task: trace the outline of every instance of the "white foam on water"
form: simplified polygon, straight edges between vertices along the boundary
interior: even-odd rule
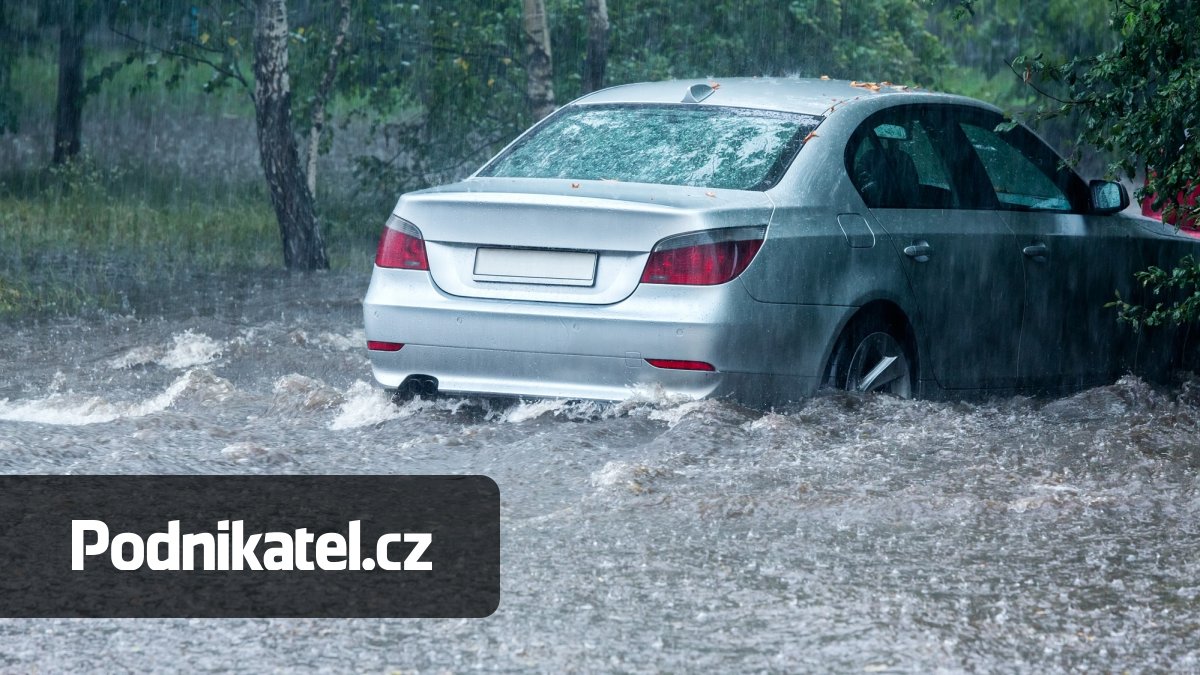
[[[768,432],[797,431],[798,424],[790,417],[776,412],[769,412],[758,418],[742,425],[743,429],[750,432]]]
[[[508,423],[522,423],[548,414],[574,421],[580,421],[617,418],[633,414],[647,414],[653,419],[665,421],[672,426],[703,402],[687,395],[667,393],[661,385],[637,385],[630,388],[628,397],[620,401],[612,402],[556,398],[523,400],[493,418]]]
[[[1053,484],[1034,484],[1030,486],[1033,493],[1010,501],[1006,504],[1007,510],[1017,513],[1024,513],[1037,509],[1053,508],[1061,510],[1088,507],[1108,507],[1123,503],[1121,496],[1103,490],[1085,489],[1071,485]]]
[[[180,369],[189,368],[209,363],[216,359],[222,353],[222,345],[207,335],[194,333],[190,330],[174,336],[174,346],[157,362],[162,366],[173,369]]]
[[[610,461],[605,463],[603,467],[593,472],[590,477],[592,484],[597,487],[611,487],[628,482],[632,477],[632,466],[629,462],[619,461]]]
[[[1070,396],[1052,401],[1042,408],[1042,413],[1048,417],[1064,421],[1084,421],[1110,419],[1126,415],[1144,415],[1165,405],[1167,401],[1148,384],[1136,376],[1125,375],[1111,385],[1096,387],[1079,392]]]
[[[284,462],[291,459],[287,453],[253,442],[236,442],[226,446],[220,452],[223,458],[240,464],[261,463],[275,463]]]
[[[591,473],[590,480],[594,487],[602,489],[622,488],[636,494],[644,494],[653,490],[653,481],[670,473],[660,468],[655,468],[645,464],[625,461],[609,461],[601,468]]]
[[[676,426],[692,413],[701,412],[719,407],[719,403],[712,400],[689,400],[689,401],[665,407],[651,409],[648,414],[648,419],[665,422],[670,429]]]
[[[503,422],[515,424],[535,419],[549,413],[560,413],[565,411],[573,401],[566,399],[537,399],[529,401],[523,400],[500,415],[499,420]]]
[[[222,456],[228,459],[239,461],[251,459],[266,456],[270,453],[270,450],[264,446],[251,442],[238,442],[226,446],[220,452]]]
[[[325,331],[321,332],[314,337],[302,328],[296,328],[285,334],[289,341],[301,347],[314,347],[325,350],[338,351],[366,350],[366,340],[365,331],[361,329],[354,330],[347,334],[341,334]],[[237,338],[239,343],[245,342],[247,338]]]
[[[332,430],[344,430],[376,425],[392,420],[408,418],[424,409],[433,407],[433,402],[419,398],[415,398],[400,405],[394,404],[387,392],[364,381],[359,380],[349,387],[344,396],[344,400],[338,414],[328,427]]]
[[[644,414],[657,421],[665,421],[670,426],[674,426],[688,413],[697,409],[697,404],[703,404],[704,401],[685,394],[675,394],[669,393],[658,383],[637,385],[630,388],[630,397],[610,405],[604,412],[603,417],[615,417]]]
[[[276,403],[283,403],[306,410],[311,410],[331,408],[345,402],[342,394],[322,381],[295,373],[278,378],[275,383],[273,389],[276,399]]]
[[[360,349],[365,350],[366,344],[365,330],[357,329],[346,335],[341,335],[328,332],[323,332],[318,335],[315,340],[316,344],[320,347],[337,351],[350,351]]]
[[[48,391],[52,393],[57,392],[61,392],[66,386],[68,381],[64,371],[58,370],[53,377]]]
[[[625,406],[640,406],[669,407],[697,400],[693,397],[686,394],[669,394],[662,385],[658,383],[644,384],[635,385],[630,388],[630,396],[618,405]]]
[[[124,354],[107,361],[109,368],[118,370],[125,369],[152,363],[163,356],[163,351],[161,348],[149,346],[141,346],[130,349]]]
[[[141,346],[132,348],[122,355],[109,360],[107,364],[109,368],[119,370],[155,363],[170,369],[184,369],[206,364],[216,359],[223,352],[223,345],[207,335],[188,330],[173,336],[173,344],[168,348],[157,346]]]
[[[165,410],[172,405],[188,390],[207,389],[221,397],[233,389],[227,381],[215,377],[205,371],[192,370],[179,377],[160,394],[139,402],[111,402],[98,396],[79,397],[69,393],[53,393],[41,399],[26,401],[16,401],[0,400],[0,420],[67,426],[77,426],[106,423],[121,419],[142,417]]]

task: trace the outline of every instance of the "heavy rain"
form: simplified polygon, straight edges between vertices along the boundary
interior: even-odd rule
[[[625,401],[448,394],[394,400],[372,377],[362,310],[379,235],[400,194],[465,178],[546,113],[591,90],[633,82],[678,79],[713,85],[734,75],[850,79],[867,92],[889,83],[973,96],[1030,125],[1086,179],[1106,177],[1183,196],[1194,186],[1196,107],[1136,98],[1122,119],[1093,104],[1044,113],[1129,77],[1164,100],[1194,102],[1200,69],[1197,5],[1189,2],[689,3],[630,0],[465,0],[455,3],[30,1],[0,5],[0,471],[17,475],[484,474],[497,481],[501,496],[501,600],[493,616],[468,619],[64,619],[0,618],[0,671],[682,672],[1187,672],[1200,670],[1200,395],[1193,340],[1161,378],[1128,373],[1074,390],[945,394],[929,399],[825,389],[815,396],[763,405],[684,396],[652,383],[630,387]],[[1134,336],[1196,322],[1196,306],[1166,304],[1195,289],[1194,260],[1160,275],[1160,309],[1103,290],[1060,301],[1097,303],[1115,331]],[[1190,45],[1166,62],[1134,58],[1147,38]],[[1177,211],[1148,191],[1147,211],[1187,229],[1186,199]],[[1115,76],[1097,74],[1092,56],[1126,54]],[[287,50],[283,79],[265,62]],[[1119,219],[1143,214],[1136,199]]]

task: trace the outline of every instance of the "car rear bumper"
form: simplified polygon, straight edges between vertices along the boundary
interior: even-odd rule
[[[399,387],[409,376],[433,376],[442,392],[619,400],[629,398],[645,387],[661,387],[665,393],[694,397],[731,396],[750,403],[778,402],[812,395],[820,384],[825,358],[852,307],[756,302],[737,281],[717,287],[643,285],[623,301],[606,306],[453,297],[436,288],[428,273],[376,268],[364,302],[364,320],[367,339],[403,343],[405,348],[395,352],[369,351],[375,379],[385,387]],[[716,372],[673,370],[652,367],[645,359],[691,360],[712,364]]]

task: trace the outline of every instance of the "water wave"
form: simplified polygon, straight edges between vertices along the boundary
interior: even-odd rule
[[[223,344],[204,334],[187,330],[173,336],[171,346],[137,346],[123,354],[108,361],[108,366],[112,369],[120,370],[145,365],[155,364],[171,369],[186,369],[210,363],[220,356],[224,348]]]
[[[166,410],[187,394],[197,395],[206,399],[220,399],[232,392],[232,384],[203,369],[187,371],[170,384],[164,391],[144,400],[131,402],[114,402],[99,396],[80,396],[70,392],[54,392],[41,399],[18,401],[0,400],[0,420],[56,425],[75,426],[107,423],[120,419],[142,417]]]

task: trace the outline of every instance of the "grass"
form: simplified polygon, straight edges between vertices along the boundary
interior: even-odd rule
[[[132,285],[151,284],[189,270],[223,271],[277,266],[278,236],[272,213],[264,200],[230,199],[216,206],[199,201],[184,203],[147,199],[147,192],[133,193],[118,189],[123,176],[115,171],[99,169],[85,159],[64,170],[17,176],[0,183],[0,293],[0,314],[74,314],[91,309],[114,309],[120,305],[122,293]]]
[[[84,158],[63,169],[14,172],[0,178],[0,317],[75,315],[97,310],[120,311],[129,308],[129,296],[157,288],[167,289],[197,275],[218,275],[281,269],[282,261],[278,225],[260,180],[233,184],[213,184],[180,176],[142,175],[141,171],[99,166]],[[367,269],[383,213],[374,204],[331,204],[322,220],[333,269]]]
[[[194,202],[180,206],[164,207],[133,196],[114,197],[89,185],[69,184],[31,196],[7,195],[0,198],[0,212],[4,213],[4,231],[0,236],[4,249],[20,256],[27,252],[63,251],[83,257],[102,257],[118,253],[169,265],[188,264],[210,269],[271,265],[275,257],[272,245],[278,237],[273,214],[263,199],[214,205]]]
[[[88,100],[84,113],[84,154],[65,168],[46,167],[57,73],[53,53],[20,57],[12,75],[23,102],[20,134],[9,147],[40,147],[34,154],[9,153],[8,165],[0,170],[0,319],[132,310],[131,299],[185,287],[197,276],[281,271],[282,257],[279,231],[254,149],[253,110],[245,91],[234,87],[206,95],[200,88],[210,74],[203,68],[189,69],[178,89],[168,90],[154,81],[130,94],[145,77],[137,64],[123,69]],[[344,166],[341,174],[323,169],[318,209],[333,269],[369,269],[376,237],[396,196],[350,194],[356,184]],[[89,54],[89,74],[93,74],[124,52]]]

